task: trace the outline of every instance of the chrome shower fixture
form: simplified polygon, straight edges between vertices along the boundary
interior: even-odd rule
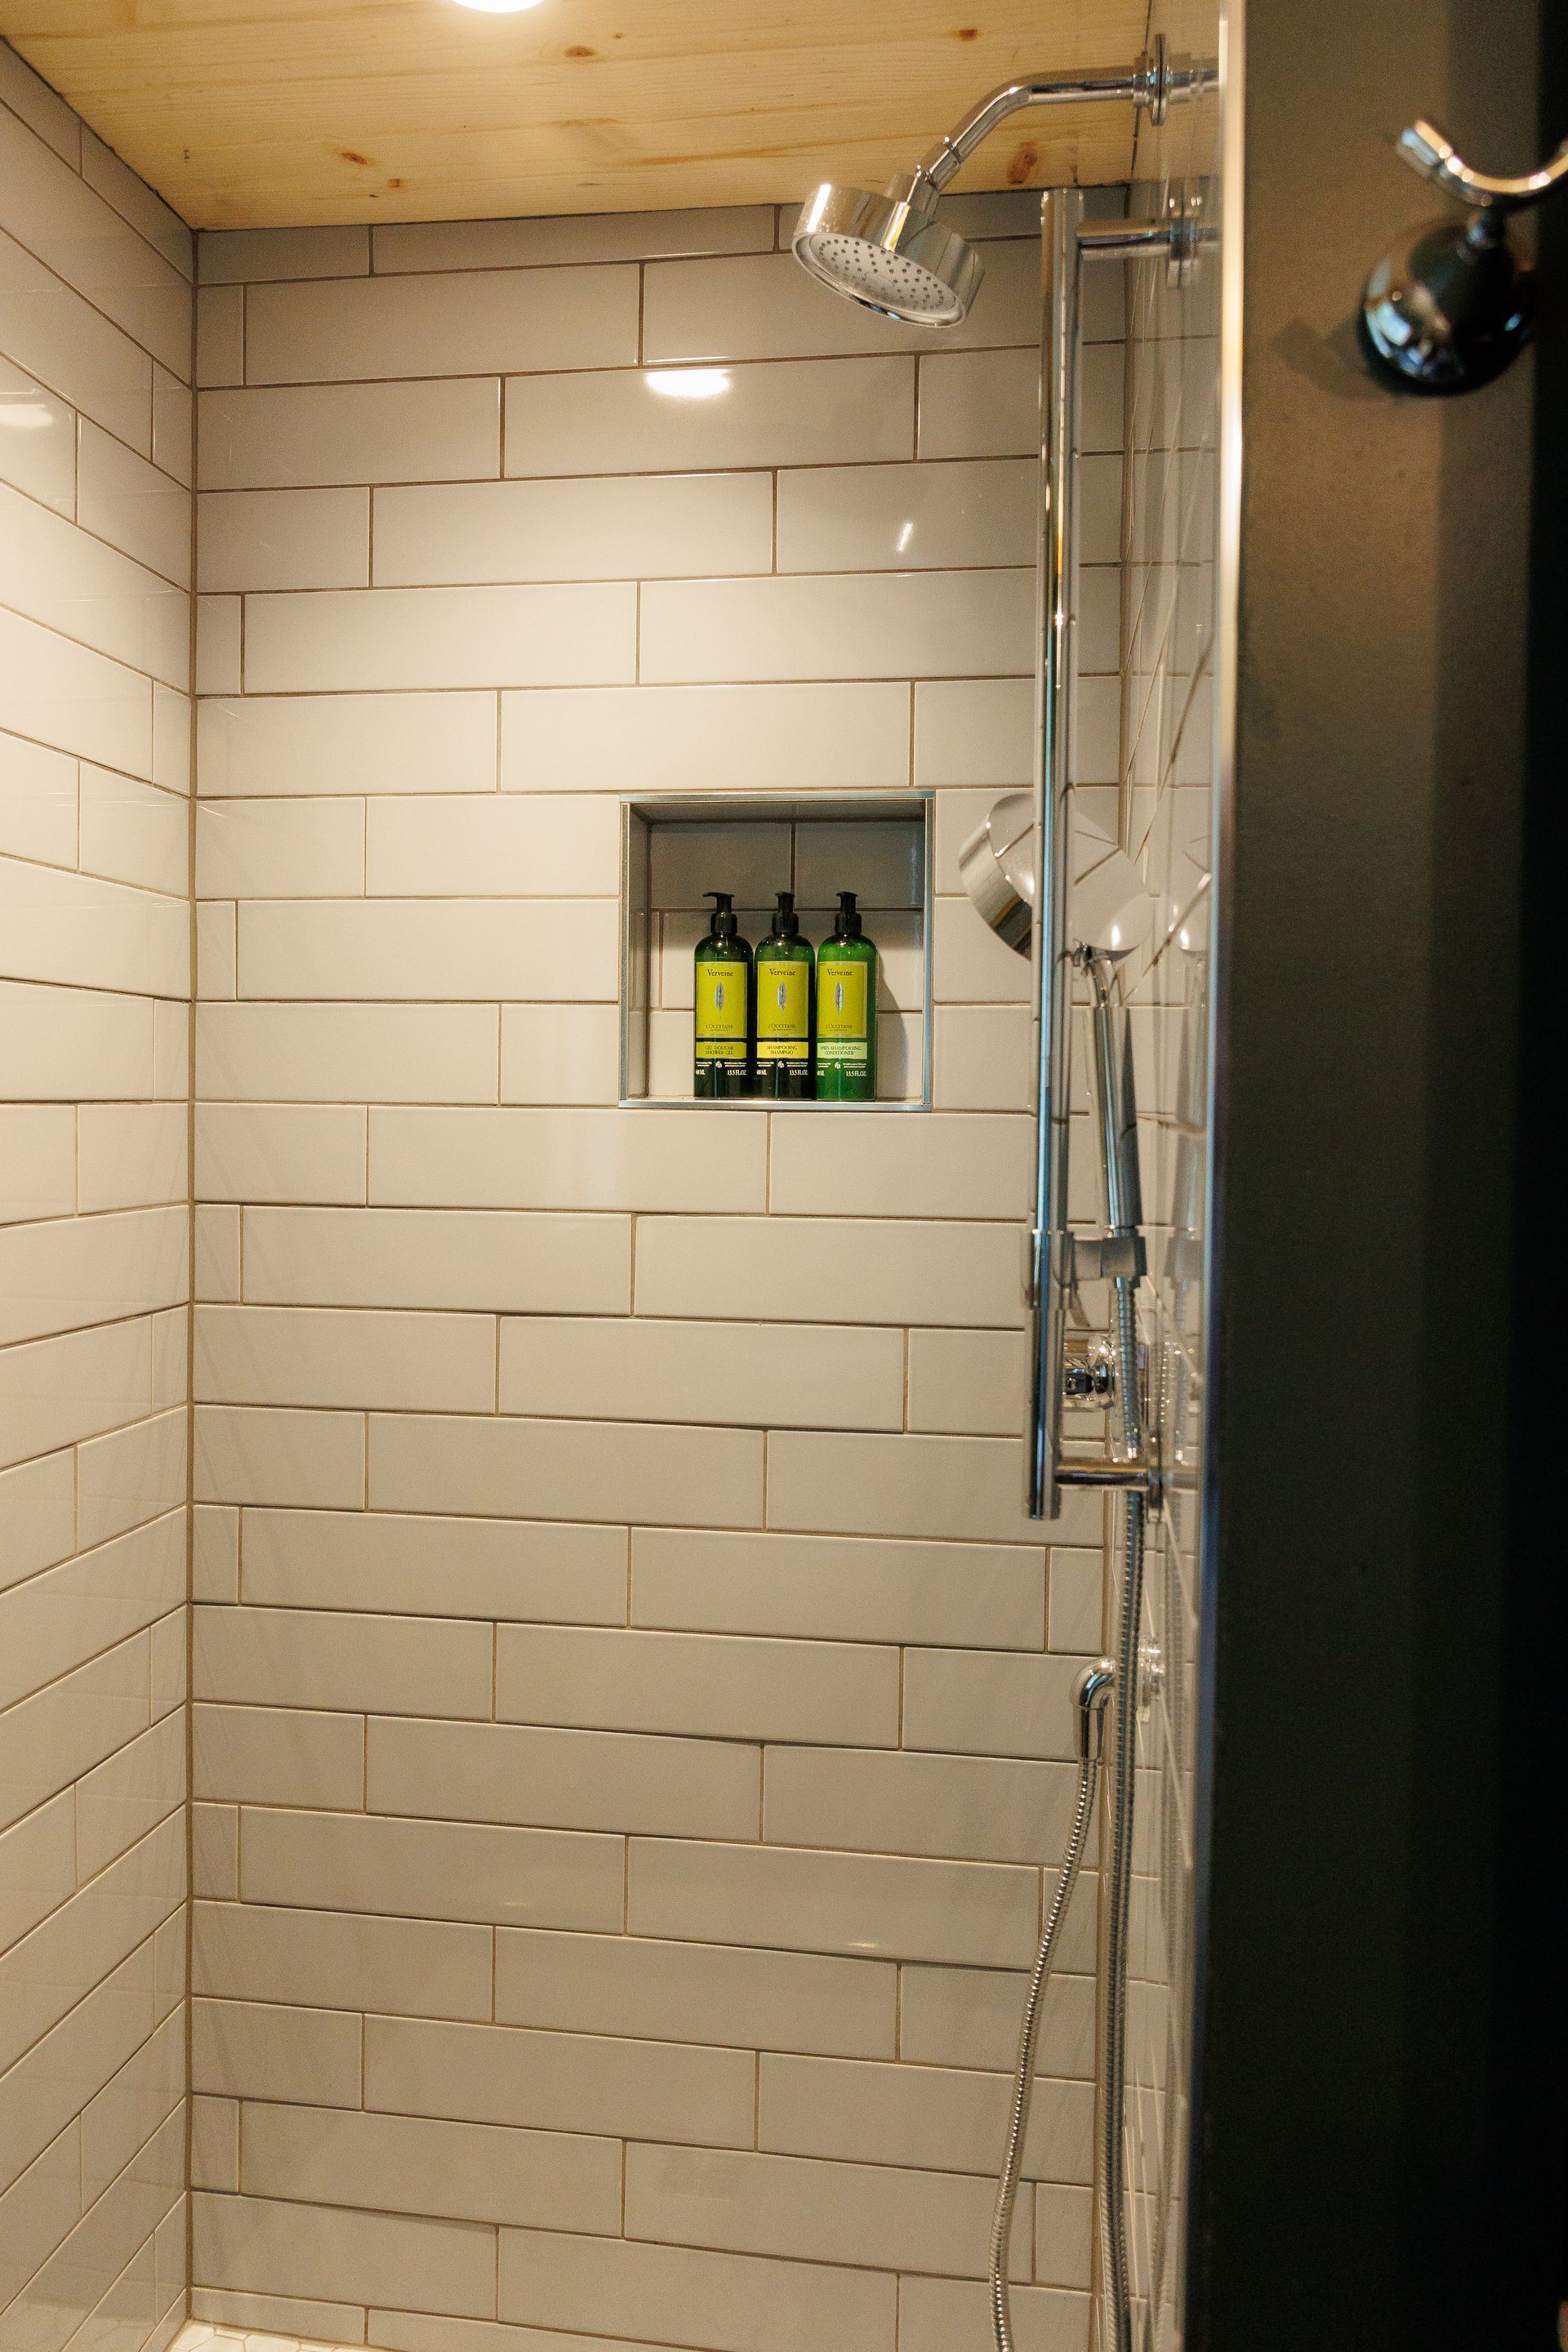
[[[1510,215],[1536,204],[1568,178],[1568,141],[1538,171],[1510,178],[1483,174],[1466,163],[1439,130],[1419,120],[1401,133],[1396,152],[1414,171],[1471,209],[1471,216],[1425,222],[1384,253],[1366,282],[1361,313],[1362,338],[1373,362],[1406,389],[1440,396],[1477,389],[1500,376],[1531,337],[1534,321],[1534,272],[1510,244]]]
[[[959,854],[959,874],[972,902],[991,929],[1009,946],[1026,959],[1031,954],[1036,880],[1036,838],[1034,798],[1027,791],[1016,791],[998,797],[979,826],[964,841]]]
[[[973,247],[935,220],[936,202],[969,156],[1001,121],[1024,108],[1092,101],[1130,100],[1161,123],[1170,103],[1215,85],[1214,70],[1168,58],[1163,36],[1129,68],[1020,77],[994,89],[908,173],[894,179],[881,195],[824,183],[803,207],[793,238],[793,252],[810,275],[846,299],[903,322],[935,327],[955,326],[965,318],[982,281],[983,265]]]

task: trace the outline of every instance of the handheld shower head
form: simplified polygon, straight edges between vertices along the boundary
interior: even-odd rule
[[[964,320],[983,278],[980,257],[961,236],[940,226],[931,211],[896,193],[879,195],[824,183],[802,210],[793,239],[794,254],[809,274],[843,297],[900,321],[927,326],[952,326]],[[937,191],[919,188],[934,204]]]

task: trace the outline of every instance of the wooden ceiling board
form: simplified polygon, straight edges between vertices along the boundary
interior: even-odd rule
[[[193,226],[233,227],[626,211],[796,200],[823,177],[875,187],[911,163],[984,90],[1020,70],[1130,62],[1142,45],[1147,0],[902,0],[896,13],[879,0],[549,0],[520,16],[488,16],[445,0],[0,0],[0,32]],[[976,156],[961,184],[979,188],[1124,179],[1131,162],[1132,109],[1098,106],[1020,114]]]

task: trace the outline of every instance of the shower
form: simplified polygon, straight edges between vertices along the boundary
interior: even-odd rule
[[[960,874],[976,910],[1006,944],[1032,959],[1037,1051],[1037,1174],[1027,1301],[1031,1312],[1026,1502],[1031,1517],[1055,1519],[1065,1486],[1121,1494],[1122,1576],[1115,1652],[1080,1675],[1075,1700],[1079,1786],[1071,1827],[1027,1987],[989,2246],[988,2302],[996,2352],[1014,2352],[1009,2278],[1013,2212],[1022,2173],[1040,2020],[1062,1922],[1087,1850],[1110,1714],[1106,1920],[1100,2005],[1102,2061],[1097,2164],[1102,2345],[1107,2352],[1132,2352],[1124,2129],[1138,1689],[1147,1526],[1161,1499],[1156,1436],[1142,1406],[1136,1288],[1145,1271],[1130,1030],[1117,966],[1147,941],[1154,911],[1137,865],[1119,848],[1087,877],[1068,923],[1067,770],[1071,502],[1079,269],[1086,259],[1161,254],[1174,286],[1206,237],[1184,201],[1171,201],[1163,223],[1086,227],[1075,200],[1048,193],[1042,201],[1047,298],[1040,549],[1039,762],[1034,792],[1005,794],[962,848]],[[910,172],[879,194],[823,184],[802,209],[792,244],[802,267],[834,293],[902,323],[948,329],[964,320],[983,280],[981,257],[935,217],[939,198],[973,150],[1005,117],[1028,107],[1121,100],[1162,123],[1171,104],[1215,87],[1215,68],[1172,58],[1161,38],[1129,68],[1022,77],[992,91]],[[1106,1215],[1102,1240],[1087,1244],[1066,1227],[1066,1004],[1075,982],[1089,989],[1096,1119]],[[1109,1285],[1112,1328],[1088,1355],[1067,1349],[1066,1312],[1089,1277]],[[1063,1403],[1108,1411],[1114,1433],[1100,1457],[1066,1454],[1060,1443]]]

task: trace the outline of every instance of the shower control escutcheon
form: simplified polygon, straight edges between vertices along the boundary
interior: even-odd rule
[[[1118,1383],[1115,1350],[1108,1336],[1083,1342],[1068,1344],[1065,1353],[1062,1392],[1064,1403],[1073,1407],[1108,1409],[1116,1400]]]

